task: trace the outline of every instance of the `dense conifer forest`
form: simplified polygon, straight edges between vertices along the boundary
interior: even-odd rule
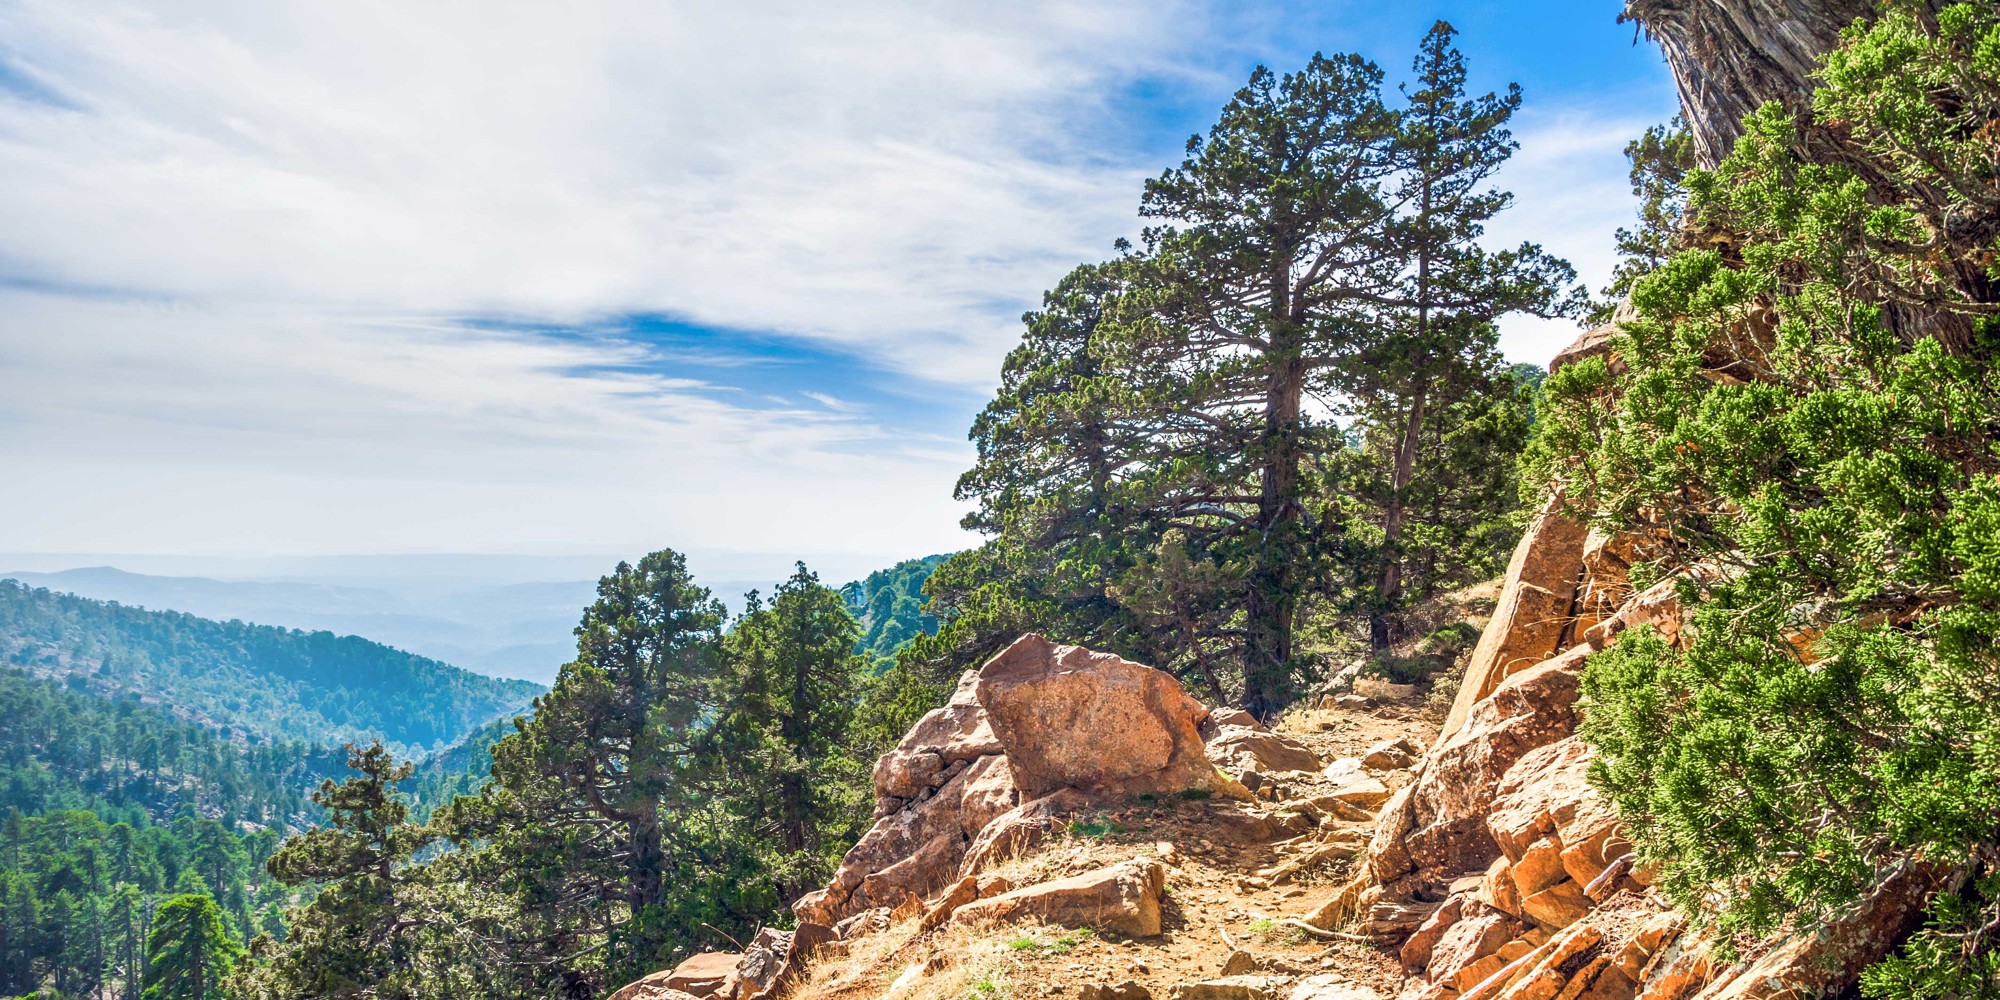
[[[356,637],[209,620],[85,599],[0,580],[0,662],[34,675],[61,678],[77,689],[108,697],[133,697],[210,728],[227,738],[283,738],[337,746],[341,741],[377,739],[405,751],[444,747],[478,725],[525,705],[540,688],[529,682],[486,677]]]

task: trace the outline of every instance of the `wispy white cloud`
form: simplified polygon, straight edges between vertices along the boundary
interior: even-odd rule
[[[1191,92],[1218,103],[1257,57],[1293,62],[1300,34],[1343,8],[1273,11],[1198,0],[944,5],[919,1],[577,4],[359,0],[341,4],[0,0],[0,289],[0,407],[0,549],[268,551],[548,551],[653,545],[912,554],[963,545],[949,485],[969,456],[959,439],[886,423],[880,396],[830,380],[809,391],[759,382],[769,356],[751,336],[652,345],[619,325],[637,313],[812,345],[925,391],[967,398],[990,383],[1034,294],[1132,229],[1140,179],[1164,167],[1189,127],[1174,105]],[[1601,194],[1625,211],[1617,154],[1627,123],[1601,115],[1536,119],[1508,176],[1524,205],[1495,235],[1523,233],[1583,262],[1606,229]],[[1557,336],[1508,328],[1510,350],[1531,359]],[[546,333],[566,323],[609,332],[588,338]],[[1591,250],[1557,234],[1588,230]]]
[[[813,406],[747,408],[700,382],[633,371],[644,350],[625,344],[566,343],[528,336],[262,311],[101,302],[14,292],[0,294],[0,313],[17,334],[0,340],[0,462],[10,469],[3,548],[45,549],[91,542],[98,551],[176,551],[201,538],[204,550],[234,553],[376,551],[580,551],[657,544],[801,552],[886,552],[961,544],[948,516],[882,517],[904,492],[912,511],[932,511],[936,479],[964,455],[914,455],[875,446],[885,433],[865,415]]]
[[[17,95],[0,104],[0,177],[6,189],[0,254],[22,277],[205,299],[285,303],[368,302],[373,309],[501,313],[573,319],[632,311],[670,312],[693,321],[786,332],[850,346],[918,375],[976,385],[991,377],[991,353],[1011,336],[1012,316],[995,306],[995,288],[1040,287],[1072,261],[1106,253],[1109,237],[1128,228],[1138,174],[1079,137],[1101,111],[1090,96],[1160,66],[1177,10],[1132,2],[1082,6],[1058,2],[947,8],[932,4],[599,4],[83,5],[28,2],[0,13],[13,64],[63,105]]]
[[[1521,149],[1504,168],[1498,183],[1515,195],[1515,206],[1495,219],[1487,236],[1496,246],[1533,242],[1574,265],[1580,281],[1595,293],[1607,284],[1617,260],[1612,239],[1616,229],[1634,222],[1636,203],[1631,195],[1624,149],[1628,142],[1665,117],[1657,108],[1636,114],[1630,109],[1583,105],[1549,110],[1529,108],[1519,117],[1516,132]],[[1513,315],[1500,322],[1501,348],[1514,361],[1542,364],[1574,339],[1579,332],[1576,322]]]

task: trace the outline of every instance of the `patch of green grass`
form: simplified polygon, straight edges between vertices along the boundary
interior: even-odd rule
[[[996,973],[990,973],[973,982],[968,989],[966,995],[969,1000],[1003,1000],[1013,993],[1008,985],[998,978]]]
[[[1096,839],[1104,839],[1112,835],[1126,832],[1125,828],[1117,823],[1103,820],[1086,821],[1079,819],[1071,822],[1066,829],[1071,835]]]
[[[1307,934],[1295,927],[1280,924],[1272,918],[1264,917],[1254,921],[1248,926],[1249,931],[1267,943],[1281,942],[1287,944],[1302,944],[1307,938]]]
[[[1204,788],[1185,789],[1177,794],[1177,797],[1184,801],[1197,801],[1210,799],[1213,794],[1212,790]]]
[[[1079,928],[1065,931],[1051,938],[1045,938],[1034,933],[1023,934],[1007,941],[1008,950],[1038,955],[1060,955],[1069,953],[1081,944],[1093,937],[1095,932],[1089,928]]]

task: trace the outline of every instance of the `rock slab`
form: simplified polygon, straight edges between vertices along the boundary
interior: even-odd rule
[[[1018,889],[958,907],[951,918],[954,923],[1001,922],[1035,919],[1070,927],[1112,931],[1135,937],[1149,937],[1161,933],[1165,872],[1161,863],[1148,859],[1134,859],[1087,873]]]

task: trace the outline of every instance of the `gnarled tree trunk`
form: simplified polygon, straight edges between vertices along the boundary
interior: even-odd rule
[[[1773,99],[1800,108],[1813,87],[1810,75],[1819,57],[1836,45],[1841,30],[1874,8],[1873,0],[1628,0],[1622,19],[1638,21],[1663,48],[1703,165],[1713,167],[1728,153],[1741,133],[1741,121],[1748,112]]]

